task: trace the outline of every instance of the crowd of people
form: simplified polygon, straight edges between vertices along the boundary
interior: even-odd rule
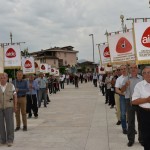
[[[138,138],[139,142],[143,147],[144,145],[144,150],[150,150],[150,96],[150,66],[145,67],[141,73],[140,73],[137,65],[133,64],[129,65],[122,65],[112,72],[108,72],[105,74],[99,76],[100,89],[102,93],[103,96],[105,96],[105,104],[111,105],[110,106],[110,108],[116,108],[117,120],[116,126],[121,124],[123,134],[127,134],[128,141],[127,146],[129,147],[133,146],[133,145],[135,141],[135,134],[137,134],[137,132],[135,128],[135,118],[137,115],[138,133]]]
[[[105,104],[110,105],[110,108],[116,108],[117,120],[116,125],[121,125],[123,134],[127,134],[128,141],[127,146],[132,147],[135,141],[135,135],[137,132],[135,126],[135,118],[137,115],[138,133],[138,139],[140,144],[144,146],[144,150],[150,150],[150,145],[149,141],[150,137],[150,67],[145,67],[140,75],[138,67],[136,64],[131,64],[130,66],[122,65],[112,72],[108,72],[102,75],[98,75],[97,73],[87,73],[63,74],[58,77],[49,75],[47,76],[41,73],[37,76],[30,74],[24,78],[22,71],[17,71],[16,78],[12,82],[8,82],[8,74],[4,73],[0,75],[0,144],[6,144],[6,142],[8,146],[13,146],[14,136],[14,132],[21,130],[21,124],[23,124],[23,131],[27,131],[27,119],[33,117],[33,115],[36,120],[39,116],[38,111],[42,105],[46,108],[50,101],[49,96],[51,94],[55,94],[62,89],[63,90],[67,85],[71,84],[75,86],[75,88],[79,88],[78,82],[85,83],[93,81],[93,85],[97,88],[97,83],[99,83],[100,90],[105,98]],[[13,114],[15,111],[16,122],[16,126],[15,130],[14,127]],[[22,123],[20,122],[22,117]]]
[[[90,73],[82,73],[68,74],[70,73],[59,75],[61,76],[47,75],[43,75],[45,74],[41,73],[38,75],[31,74],[24,76],[22,71],[20,69],[16,74],[16,78],[12,82],[8,82],[8,74],[4,73],[0,75],[0,144],[4,145],[5,143],[9,147],[13,145],[14,137],[14,131],[16,132],[20,130],[21,129],[21,125],[22,124],[23,124],[23,131],[27,131],[27,118],[29,119],[34,116],[35,119],[37,119],[39,115],[38,112],[39,108],[41,108],[42,102],[45,108],[46,108],[50,101],[49,95],[52,94],[56,94],[60,89],[64,89],[64,83],[66,82],[67,85],[71,84],[75,85],[75,88],[79,88],[78,84],[80,80],[82,85],[83,81],[84,82],[92,81],[92,74]],[[14,117],[13,115],[15,111],[16,124],[16,128],[14,130]],[[22,117],[22,122],[23,123],[21,123],[21,119]]]

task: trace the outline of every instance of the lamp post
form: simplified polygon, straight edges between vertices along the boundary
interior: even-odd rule
[[[94,55],[94,35],[92,34],[90,34],[88,35],[92,37],[93,50],[93,64],[95,62]]]
[[[11,44],[12,46],[12,32],[10,32],[10,34]]]
[[[101,58],[100,49],[100,44],[96,44],[98,47],[99,54],[100,60],[100,67],[102,65],[101,60],[102,62]]]
[[[124,15],[120,15],[121,23],[121,27],[122,25],[123,34],[125,32],[124,19]]]

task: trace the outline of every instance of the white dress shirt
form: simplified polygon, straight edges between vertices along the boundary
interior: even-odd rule
[[[149,83],[145,80],[142,81],[136,84],[135,89],[134,87],[134,92],[132,96],[132,101],[133,101],[140,98],[146,98],[150,96],[150,83]],[[150,103],[142,103],[144,104],[140,104],[139,106],[145,108],[150,108]]]
[[[2,90],[2,92],[6,92],[5,91],[7,84],[7,82],[4,86],[0,84],[0,86]],[[16,94],[15,88],[13,84],[12,83],[12,88],[13,94]]]
[[[115,87],[121,89],[123,85],[123,82],[126,76],[121,75],[121,76],[117,78],[116,82]]]

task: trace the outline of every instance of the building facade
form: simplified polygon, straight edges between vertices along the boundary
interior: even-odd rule
[[[66,66],[70,65],[71,66],[75,66],[77,63],[77,55],[78,51],[73,50],[73,47],[71,46],[68,46],[64,47],[56,47],[52,48],[39,51],[30,53],[30,55],[34,57],[35,58],[35,62],[40,63],[45,63],[51,65],[53,67],[54,67],[58,68],[62,66]]]

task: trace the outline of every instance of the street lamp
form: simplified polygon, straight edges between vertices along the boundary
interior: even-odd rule
[[[12,46],[12,32],[10,32],[10,34],[11,44]]]
[[[94,35],[93,34],[89,34],[89,36],[92,36],[92,40],[93,48],[93,64],[95,62],[94,57]]]
[[[100,48],[100,44],[96,44],[98,47],[99,54],[100,60],[100,66],[101,64],[101,59]]]
[[[120,15],[121,22],[123,33],[124,31],[124,15]]]

